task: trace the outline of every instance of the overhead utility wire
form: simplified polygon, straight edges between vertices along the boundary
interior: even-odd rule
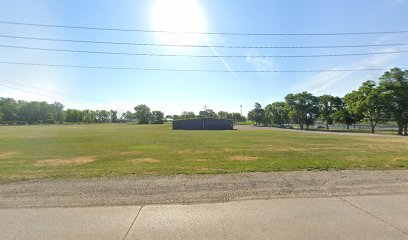
[[[46,97],[55,101],[55,97],[53,96],[43,94],[36,91],[33,91],[21,88],[14,86],[15,87],[11,86],[4,84],[0,82],[0,86],[1,86],[15,90],[20,91],[25,93],[29,93],[38,95]],[[65,102],[76,103],[81,103],[83,102],[75,101],[76,100],[72,101],[72,100],[66,101],[65,99]]]
[[[21,65],[29,66],[52,67],[72,68],[93,69],[116,70],[146,71],[150,71],[181,72],[199,72],[222,73],[229,73],[229,70],[202,69],[178,69],[156,68],[149,68],[127,67],[117,67],[101,66],[79,65],[54,64],[23,62],[0,61],[0,64]],[[360,69],[327,69],[305,70],[234,70],[234,72],[239,73],[305,73],[328,72],[345,72],[368,71],[384,71],[387,69],[377,68],[362,68]]]
[[[120,45],[133,46],[141,46],[164,47],[176,47],[199,48],[208,48],[208,45],[173,44],[166,44],[144,43],[125,42],[111,41],[102,41],[86,40],[72,39],[50,38],[22,36],[4,35],[0,35],[1,38],[21,39],[28,40],[48,41],[57,42],[85,43],[96,44]],[[404,46],[408,46],[408,43],[391,43],[387,44],[367,44],[345,45],[326,45],[304,46],[267,46],[269,45],[261,46],[254,46],[220,45],[212,45],[212,47],[217,48],[245,49],[304,49],[339,48],[354,48],[377,47],[383,47]]]
[[[51,96],[40,93],[24,89],[22,89],[16,86],[10,86],[7,84],[1,83],[0,81],[0,86],[6,87],[12,89],[28,93],[30,93],[46,97],[50,98],[54,98]]]
[[[98,54],[119,55],[136,56],[159,57],[181,57],[204,58],[215,58],[219,57],[228,58],[245,58],[249,57],[254,58],[303,58],[326,57],[335,57],[358,56],[381,55],[387,54],[408,53],[408,50],[398,51],[377,52],[363,53],[351,53],[329,54],[322,54],[300,55],[256,55],[252,56],[244,55],[222,55],[218,56],[214,55],[201,55],[179,54],[166,54],[144,53],[138,53],[118,52],[96,51],[67,49],[51,48],[28,47],[11,45],[6,45],[0,44],[0,47],[7,48],[22,49],[31,50],[46,51],[59,52],[82,53]]]
[[[180,32],[161,30],[132,29],[120,28],[95,27],[85,26],[64,25],[48,24],[32,23],[26,22],[4,21],[0,21],[0,24],[16,25],[27,26],[39,27],[58,28],[79,29],[88,30],[111,31],[130,32],[155,33],[162,33],[185,34],[193,34],[214,35],[218,35],[257,36],[325,36],[348,35],[367,35],[390,34],[404,34],[408,33],[408,30],[388,31],[375,31],[353,32],[342,32],[320,33],[260,33],[238,32],[198,32],[190,31]]]
[[[34,91],[40,91],[54,95],[60,96],[62,95],[67,97],[76,98],[80,98],[89,100],[95,102],[105,103],[106,104],[117,105],[117,104],[112,102],[96,99],[84,96],[73,95],[69,95],[59,92],[51,91],[47,89],[41,88],[35,86],[22,83],[8,80],[0,80],[0,84],[7,84],[11,86],[22,88],[25,88]]]
[[[118,55],[137,56],[160,57],[180,57],[203,58],[216,58],[220,57],[225,58],[245,58],[249,57],[254,58],[305,58],[328,57],[334,57],[357,56],[380,55],[391,54],[408,53],[408,50],[396,51],[377,52],[361,53],[355,53],[333,54],[323,54],[301,55],[255,55],[251,56],[245,55],[200,55],[178,54],[165,54],[143,53],[137,53],[119,52],[97,51],[82,50],[64,49],[47,48],[31,47],[20,46],[10,45],[4,45],[0,44],[0,47],[7,48],[45,51],[64,52],[77,53],[98,54]]]

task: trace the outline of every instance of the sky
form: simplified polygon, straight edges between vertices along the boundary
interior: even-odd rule
[[[1,0],[0,12],[0,96],[31,101],[62,102],[66,108],[87,109],[114,109],[124,112],[140,104],[146,104],[153,110],[160,110],[167,114],[179,114],[183,111],[200,111],[207,108],[219,111],[240,112],[240,105],[245,115],[258,102],[263,106],[276,101],[283,101],[286,94],[308,91],[318,96],[325,94],[340,96],[358,88],[364,80],[377,80],[385,70],[394,67],[408,69],[408,45],[408,0],[341,0],[336,1],[318,0],[299,1],[275,0],[135,0],[124,1],[86,0]],[[31,66],[3,62],[44,64],[51,65],[100,66],[114,68],[172,69],[183,70],[213,70],[221,72],[180,72],[58,67],[54,66]],[[269,33],[290,34],[305,33],[384,32],[405,31],[401,33],[342,35],[268,35],[205,34],[210,33]],[[222,48],[218,46],[242,46],[246,47],[269,46],[277,47],[334,46],[339,45],[388,45],[347,48]],[[279,56],[358,54],[375,52],[397,52],[401,53],[334,57],[281,57],[259,58],[266,55]],[[21,37],[106,42],[117,42],[155,44],[160,46],[108,44],[14,38]],[[331,72],[253,72],[258,71],[287,71],[353,69],[369,69],[381,69],[374,71]],[[46,25],[80,26],[106,29],[103,30],[7,24],[3,22],[13,22]],[[106,28],[157,31],[113,31]],[[89,52],[120,52],[128,54],[97,54]],[[150,56],[130,55],[141,53],[172,56]],[[84,51],[88,52],[48,51],[43,49]],[[198,34],[177,34],[173,32],[198,32]],[[188,57],[179,55],[208,56],[204,57]],[[202,47],[185,47],[185,45],[197,45]],[[224,56],[241,56],[236,58]],[[26,48],[42,48],[36,50]],[[253,71],[244,73],[239,71]]]

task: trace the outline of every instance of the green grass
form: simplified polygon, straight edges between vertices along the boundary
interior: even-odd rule
[[[292,131],[172,131],[170,125],[148,125],[144,126],[121,124],[93,125],[54,125],[32,126],[0,126],[0,182],[28,179],[132,175],[150,175],[235,173],[240,172],[313,169],[399,169],[408,168],[408,138],[331,135],[325,134],[314,134]],[[80,162],[84,159],[95,160],[87,163]],[[73,160],[80,161],[73,164]]]

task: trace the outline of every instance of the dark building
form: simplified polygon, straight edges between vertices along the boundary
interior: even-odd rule
[[[221,119],[203,118],[205,119],[197,119],[177,120],[173,121],[173,130],[233,130],[233,120]]]

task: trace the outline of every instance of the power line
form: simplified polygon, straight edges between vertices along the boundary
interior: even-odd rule
[[[53,91],[47,90],[49,89],[40,88],[36,86],[31,85],[13,81],[7,80],[0,80],[0,84],[7,84],[16,87],[28,89],[33,91],[40,91],[54,95],[61,96],[61,95],[72,98],[80,98],[90,100],[94,102],[98,102],[107,104],[116,105],[118,104],[102,100],[92,98],[83,96],[73,95],[69,95],[59,92]],[[32,92],[35,93],[37,94],[37,92]]]
[[[0,81],[0,86],[7,87],[7,88],[23,92],[25,93],[29,93],[41,96],[46,97],[55,101],[55,97],[49,95],[43,94],[38,92],[25,89],[20,88],[15,86],[10,86],[6,84],[2,84]],[[81,102],[69,100],[64,102],[77,103],[81,103]]]
[[[198,72],[221,73],[230,73],[229,70],[201,69],[178,69],[156,68],[148,68],[126,67],[118,67],[100,66],[78,65],[54,64],[35,63],[25,62],[0,61],[0,64],[19,65],[31,66],[50,67],[73,68],[92,69],[115,70],[145,71],[158,72],[156,71],[173,72]],[[235,73],[306,73],[329,72],[347,72],[370,71],[385,71],[388,69],[376,68],[363,68],[359,69],[327,69],[305,70],[234,70]]]
[[[58,28],[89,30],[107,31],[130,32],[153,33],[161,33],[184,34],[191,34],[214,35],[220,35],[243,36],[327,36],[350,35],[368,35],[391,34],[404,34],[408,33],[408,30],[388,31],[375,31],[353,32],[342,32],[320,33],[260,33],[238,32],[196,32],[192,31],[180,32],[161,30],[132,29],[120,28],[95,27],[87,26],[60,25],[52,24],[29,23],[27,22],[1,21],[0,20],[0,24],[16,25],[25,26],[37,27]]]
[[[7,48],[45,51],[62,52],[77,53],[98,54],[118,55],[135,56],[161,57],[180,57],[203,58],[220,58],[218,57],[227,58],[249,58],[247,57],[256,58],[306,58],[329,57],[335,57],[358,56],[380,55],[391,54],[408,53],[408,50],[396,51],[377,52],[361,53],[354,53],[332,54],[322,54],[300,55],[256,55],[252,56],[244,55],[200,55],[178,54],[165,54],[143,53],[114,52],[104,51],[76,50],[70,49],[41,48],[37,47],[30,47],[10,45],[4,45],[0,44],[0,47]]]
[[[0,86],[6,87],[12,89],[28,93],[30,93],[42,96],[49,98],[53,98],[52,96],[46,95],[41,93],[35,92],[28,90],[22,89],[18,87],[14,86],[10,86],[6,84],[4,84],[0,82]]]
[[[103,41],[85,40],[73,39],[51,38],[34,37],[24,36],[0,35],[1,38],[21,39],[28,40],[48,41],[57,42],[85,43],[96,44],[120,45],[133,46],[141,46],[164,47],[175,47],[198,48],[208,48],[208,45],[174,44],[165,44],[143,43],[126,42],[110,41]],[[388,44],[367,44],[345,45],[326,45],[304,46],[254,46],[220,45],[212,45],[212,47],[217,48],[244,49],[314,49],[337,48],[355,48],[378,47],[384,47],[407,46],[408,43],[390,43]]]

